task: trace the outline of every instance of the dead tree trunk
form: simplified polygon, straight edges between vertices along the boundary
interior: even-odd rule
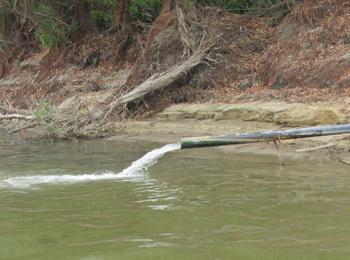
[[[129,0],[119,0],[117,3],[115,18],[117,26],[123,31],[127,32],[131,31],[131,24],[129,12]]]
[[[163,0],[162,9],[160,14],[152,24],[147,36],[145,47],[144,46],[145,51],[144,55],[146,55],[147,50],[149,49],[156,35],[160,33],[160,31],[164,30],[165,29],[172,24],[175,20],[176,14],[175,16],[175,10],[174,1],[172,0]],[[174,13],[170,13],[173,9]]]
[[[163,0],[162,5],[162,9],[160,15],[164,14],[165,13],[170,11],[175,8],[175,4],[173,0]]]
[[[115,20],[118,30],[119,28],[119,32],[115,35],[115,37],[113,41],[113,49],[114,63],[117,64],[123,61],[124,59],[125,53],[128,46],[132,37],[132,27],[129,12],[129,0],[118,0],[116,6],[115,16]]]
[[[0,13],[0,39],[5,41],[6,39],[7,41],[6,36],[6,18],[5,14]]]
[[[16,22],[12,21],[11,20],[11,16],[10,16],[4,12],[5,13],[0,13],[0,79],[4,76],[6,71],[7,71],[9,64],[9,57],[11,53],[10,51],[9,53],[9,46],[11,46],[14,44],[13,39],[9,36],[11,36],[13,24]]]
[[[90,12],[84,0],[75,0],[74,3],[74,8],[75,6],[77,20],[79,24],[81,31],[85,33],[95,33],[97,32],[97,28],[95,24],[90,15]]]
[[[144,38],[141,44],[141,53],[139,57],[133,65],[132,72],[129,78],[129,83],[134,84],[139,81],[139,78],[142,73],[139,69],[140,64],[146,60],[147,60],[147,57],[151,51],[152,44],[157,35],[162,31],[166,29],[172,25],[176,22],[176,18],[175,1],[173,0],[163,0],[162,5],[162,9],[158,17],[154,21],[151,26],[147,34]]]

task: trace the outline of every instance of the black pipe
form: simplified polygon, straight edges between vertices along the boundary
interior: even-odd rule
[[[265,141],[270,141],[290,139],[305,138],[330,135],[349,134],[350,132],[350,124],[342,124],[338,125],[331,125],[321,126],[302,128],[296,128],[285,130],[264,131],[248,133],[229,134],[225,135],[215,136],[210,137],[210,136],[190,138],[185,138],[180,141],[181,145],[181,149],[184,149],[200,147],[218,146],[225,145],[236,144],[253,143]]]

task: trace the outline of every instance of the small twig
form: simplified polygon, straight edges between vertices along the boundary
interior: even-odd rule
[[[17,5],[17,0],[15,0],[14,3],[12,11],[13,13],[16,9]]]
[[[8,44],[14,44],[14,42],[1,39],[0,38],[0,42]]]
[[[294,151],[296,152],[306,152],[319,150],[329,148],[335,147],[337,145],[335,144],[326,144],[328,145],[324,145],[310,148],[298,149]]]
[[[39,21],[38,21],[34,23],[28,31],[28,32],[32,32],[33,29],[36,29],[34,28],[38,26],[37,25],[41,22]]]
[[[60,19],[54,16],[46,15],[39,12],[33,12],[34,15],[36,15],[51,19],[53,19],[66,26],[67,27],[69,27],[69,25]]]
[[[28,1],[24,0],[24,15],[23,22],[21,26],[21,31],[25,25],[27,19],[28,13],[27,2]]]
[[[37,121],[36,123],[30,123],[21,127],[20,127],[8,132],[9,134],[13,134],[26,129],[32,128],[38,125]]]
[[[281,169],[284,164],[284,162],[281,152],[280,147],[282,143],[280,138],[277,140],[275,140],[273,141],[275,145],[276,150],[277,150],[279,162],[280,167]]]

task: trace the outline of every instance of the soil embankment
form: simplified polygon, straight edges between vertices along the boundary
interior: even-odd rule
[[[350,119],[349,108],[350,76],[350,2],[338,0],[310,1],[299,3],[287,16],[277,22],[267,15],[263,17],[233,14],[217,8],[203,7],[183,13],[178,9],[161,15],[144,35],[138,35],[139,41],[128,39],[123,55],[115,54],[116,43],[123,42],[125,35],[94,34],[55,49],[37,49],[12,55],[2,70],[0,81],[0,114],[26,114],[30,120],[13,119],[10,123],[2,121],[4,126],[23,139],[73,139],[121,134],[162,135],[176,137],[294,127],[315,125],[349,123]],[[329,148],[320,149],[341,152],[349,151],[349,140],[343,136],[286,142],[299,148],[332,144]],[[144,45],[140,39],[147,39]]]
[[[7,61],[7,69],[0,77],[0,97],[3,102],[17,108],[35,110],[42,100],[49,100],[54,106],[58,106],[67,99],[78,98],[80,106],[84,106],[82,99],[97,100],[94,110],[102,109],[103,105],[136,87],[143,82],[159,73],[163,73],[177,64],[182,64],[197,49],[182,42],[185,36],[180,28],[185,21],[189,32],[202,37],[190,39],[199,46],[201,39],[212,43],[205,61],[194,68],[185,77],[169,85],[166,89],[152,92],[127,108],[134,114],[141,114],[159,111],[173,103],[210,102],[236,103],[241,101],[237,97],[243,94],[248,98],[258,100],[280,100],[291,102],[336,101],[340,98],[349,96],[350,88],[350,62],[349,58],[350,46],[350,28],[350,5],[349,1],[333,0],[325,1],[305,1],[294,8],[289,14],[276,24],[268,17],[231,14],[218,8],[201,8],[185,14],[185,18],[175,18],[174,13],[165,17],[162,26],[138,36],[147,37],[152,34],[145,51],[134,40],[127,46],[123,57],[115,61],[114,50],[114,41],[123,36],[103,34],[90,35],[59,48],[49,50],[41,48],[15,55]],[[154,26],[162,20],[161,16]],[[101,100],[101,96],[110,98]]]

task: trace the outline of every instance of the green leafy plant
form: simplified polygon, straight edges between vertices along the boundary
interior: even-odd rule
[[[40,20],[36,29],[35,34],[36,37],[44,47],[53,47],[51,46],[62,44],[66,37],[65,36],[65,28],[55,20],[49,17],[53,17],[54,13],[54,9],[53,8],[50,4],[46,3],[40,3],[38,6],[38,10],[41,14],[45,15],[45,18]]]
[[[87,0],[86,3],[87,1],[89,7],[91,16],[94,21],[96,25],[99,29],[105,29],[109,27],[109,26],[113,24],[114,20],[115,11],[117,0]]]
[[[62,138],[67,138],[65,129],[61,127],[60,128],[58,123],[54,120],[54,108],[52,104],[49,100],[44,100],[39,103],[37,108],[34,113],[34,115],[38,121],[39,121],[42,128],[47,130],[51,138],[59,137]]]
[[[185,0],[186,3],[194,3],[204,5],[209,5],[221,7],[227,11],[235,13],[253,13],[268,9],[269,8],[275,5],[281,4],[285,1],[281,0]],[[295,2],[300,2],[299,0],[295,0]]]
[[[129,9],[130,15],[133,20],[138,20],[149,23],[153,21],[158,15],[161,9],[162,5],[162,1],[160,0],[132,0],[130,3]]]
[[[39,103],[37,108],[34,113],[35,117],[39,120],[41,121],[45,121],[51,117],[54,111],[54,109],[52,103],[48,100],[44,100]]]

